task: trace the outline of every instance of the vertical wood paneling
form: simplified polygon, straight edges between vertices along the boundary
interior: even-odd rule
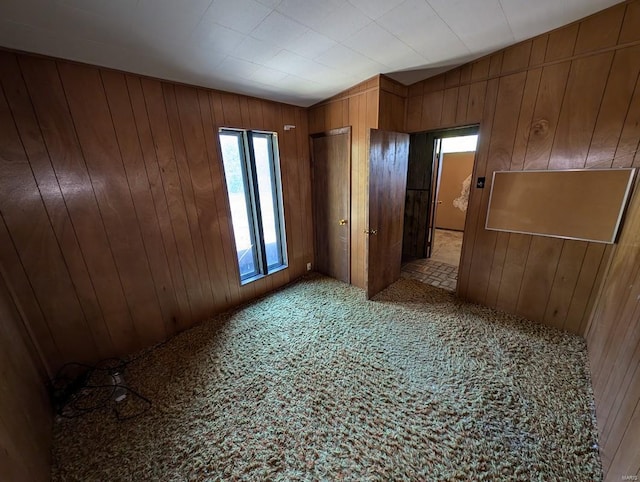
[[[70,222],[74,229],[110,334],[110,338],[117,353],[128,353],[140,344],[135,330],[103,222],[98,206],[94,190],[78,140],[56,65],[52,61],[19,56],[19,62],[37,118],[64,200]],[[67,360],[73,359],[71,354],[62,353]],[[85,342],[81,337],[77,341]]]
[[[99,71],[92,68],[65,63],[60,63],[58,67],[76,132],[106,231],[110,249],[113,255],[135,330],[143,345],[164,340],[165,334],[157,297],[151,281],[151,274],[143,246],[139,225],[136,218],[130,190],[118,146]]]
[[[406,127],[411,132],[450,127],[448,89],[470,90],[457,96],[457,113],[465,109],[460,103],[466,102],[466,122],[480,122],[480,134],[474,177],[485,176],[488,183],[494,170],[600,168],[631,166],[640,161],[637,151],[640,137],[640,45],[640,0],[622,3],[586,19],[480,59],[457,70],[471,70],[469,79],[452,72],[409,87]],[[638,207],[629,210],[618,247],[518,234],[492,233],[484,230],[489,185],[483,190],[472,188],[469,202],[458,285],[458,295],[550,325],[587,336],[597,404],[596,409],[601,435],[601,449],[607,480],[619,480],[622,475],[635,475],[640,469],[640,458],[637,451],[640,413],[637,408],[640,398],[640,336],[637,286],[640,269],[637,238]],[[526,75],[523,91],[504,102],[507,78],[517,75]],[[462,125],[460,115],[456,114],[455,124]]]
[[[623,19],[625,13],[626,5],[620,4],[605,10],[586,19],[579,24],[579,29],[574,50],[574,54],[579,54],[613,46],[617,43]]]
[[[526,79],[526,73],[519,73],[500,78],[495,109],[488,149],[486,166],[484,174],[487,178],[485,189],[481,191],[482,195],[479,210],[484,213],[487,209],[491,184],[491,175],[494,170],[509,170],[511,163],[511,156],[515,139],[516,127]],[[477,226],[474,242],[474,250],[469,275],[468,299],[481,302],[485,299],[493,265],[497,232],[485,230],[483,223]],[[495,270],[503,270],[498,261],[504,261],[504,257],[500,256],[496,263]]]
[[[312,218],[306,214],[312,212],[311,171],[311,167],[308,161],[310,157],[308,137],[308,117],[306,112],[297,108],[296,113],[296,133],[297,154],[296,163],[298,167],[301,208],[302,210],[300,214],[303,231],[303,259],[298,271],[305,272],[307,268],[307,262],[311,262],[314,258],[313,231],[313,227]],[[351,113],[351,102],[349,108]]]
[[[584,167],[591,139],[593,135],[597,116],[603,99],[603,95],[614,53],[610,52],[588,57],[573,61],[571,67],[556,131],[548,169],[568,169]]]
[[[193,181],[186,150],[186,144],[175,94],[176,86],[166,83],[162,83],[162,90],[175,162],[177,178],[177,187],[185,214],[184,220],[194,258],[194,275],[201,290],[194,309],[194,314],[198,319],[203,319],[211,315],[212,307],[225,300],[220,298],[224,293],[215,293],[205,253],[199,216],[194,193]]]
[[[25,271],[29,278],[37,299],[45,315],[56,344],[63,353],[71,352],[76,359],[87,360],[91,358],[91,352],[96,350],[96,345],[88,326],[64,259],[29,164],[4,95],[0,95],[0,130],[4,138],[0,146],[0,176],[3,180],[3,187],[0,193],[1,219],[5,225]],[[86,338],[86,344],[82,347],[74,343],[74,330]]]
[[[548,39],[545,57],[545,61],[548,62],[570,57],[573,53],[574,48],[579,28],[579,24],[573,24],[554,31],[548,35]]]
[[[362,288],[366,288],[365,238],[364,231],[367,227],[368,183],[368,128],[378,128],[378,116],[389,127],[403,124],[404,108],[402,118],[397,103],[403,100],[392,99],[398,95],[388,93],[388,102],[384,101],[385,108],[381,108],[382,103],[377,78],[375,78],[338,95],[334,98],[321,104],[311,107],[308,111],[309,133],[323,132],[330,129],[352,126],[351,213],[351,283]],[[344,101],[348,107],[345,112]]]
[[[71,276],[86,319],[95,340],[105,340],[97,346],[98,352],[104,355],[111,347],[109,333],[73,227],[68,217],[64,199],[39,128],[16,58],[5,53],[0,53],[0,80],[6,93],[15,123],[50,220]]]
[[[20,261],[4,221],[0,217],[0,244],[3,248],[0,252],[0,262],[6,273],[6,279],[12,282],[11,290],[14,294],[14,302],[17,308],[28,322],[30,333],[37,342],[48,368],[48,375],[53,377],[53,368],[62,362],[63,356],[58,347],[39,303],[36,297],[26,272]]]
[[[637,435],[640,431],[640,425],[637,408],[640,402],[640,311],[638,307],[640,280],[640,252],[638,238],[640,231],[640,198],[637,188],[627,215],[627,220],[595,307],[587,336],[596,404],[596,410],[601,438],[601,453],[607,481],[620,480],[623,475],[633,475],[640,467],[640,458],[637,451],[638,443]]]
[[[532,122],[526,147],[526,154],[524,164],[524,169],[543,169],[547,168],[559,117],[570,67],[570,62],[565,62],[543,68],[538,91]]]
[[[0,146],[0,170],[3,186],[0,196],[0,266],[9,276],[16,299],[49,366],[54,370],[67,360],[90,361],[113,355],[122,355],[164,339],[220,311],[283,285],[303,273],[312,253],[310,187],[306,112],[302,109],[283,105],[258,99],[178,85],[67,62],[0,52],[0,120],[3,136]],[[240,288],[230,215],[216,132],[220,126],[277,131],[280,142],[289,262],[289,268]],[[282,126],[285,121],[298,127],[285,136]]]
[[[187,293],[185,279],[177,249],[176,240],[172,227],[169,209],[158,162],[157,156],[141,83],[138,77],[128,75],[126,80],[142,154],[144,169],[148,177],[150,192],[152,197],[161,235],[161,239],[166,256],[177,303],[173,311],[172,324],[175,329],[180,330],[188,326],[193,318]]]
[[[542,36],[535,37],[532,41],[532,45],[530,54],[529,65],[532,67],[538,66],[544,62],[547,48],[548,39],[548,35],[540,35]]]
[[[125,77],[120,73],[105,71],[101,75],[112,119],[134,206],[136,218],[143,238],[145,254],[147,258],[167,335],[175,333],[173,308],[177,303],[175,291],[169,270],[156,213],[137,133]],[[141,219],[147,221],[142,224]]]
[[[39,362],[30,347],[30,343],[18,310],[13,302],[12,297],[4,280],[4,275],[0,271],[0,352],[0,363],[2,378],[0,386],[0,472],[3,480],[44,482],[50,480],[50,455],[52,415]]]
[[[440,125],[447,126],[454,126],[456,123],[456,115],[458,108],[457,102],[458,100],[458,90],[457,86],[456,88],[446,89],[444,93],[442,109],[440,123]]]
[[[474,196],[470,194],[465,225],[457,288],[457,293],[463,296],[467,291],[469,284],[471,264],[473,259],[476,234],[482,222],[479,216],[475,215],[481,208],[482,197],[483,191]],[[495,110],[499,83],[498,79],[492,79],[487,84],[482,120],[480,126],[474,169],[472,179],[485,176],[488,159],[488,153]]]
[[[632,99],[640,71],[640,46],[618,50],[615,54],[609,77],[594,131],[587,160],[586,167],[612,167],[611,159],[623,155],[622,151],[616,154],[616,148],[619,144],[624,142],[621,136],[626,117],[632,105]],[[636,147],[635,141],[632,148]]]
[[[288,183],[288,189],[293,195],[288,199],[300,199],[300,191],[301,185],[297,160],[299,156],[298,152],[297,133],[295,129],[287,131],[281,131],[280,138],[281,149],[283,149],[286,161],[283,161],[283,165],[287,168],[283,175],[283,182]],[[292,226],[292,229],[287,230],[288,244],[290,244],[293,252],[297,254],[293,264],[296,270],[293,274],[297,276],[304,274],[304,261],[303,238],[305,226],[302,217],[302,210],[294,204],[289,203],[288,210],[285,211],[285,220],[288,226]],[[296,109],[290,106],[287,106],[282,109],[282,121],[279,125],[297,125],[298,120],[296,114]]]
[[[220,247],[222,243],[219,232],[219,225],[218,214],[215,208],[216,204],[214,199],[209,160],[205,138],[204,124],[197,90],[181,86],[176,86],[175,93],[178,116],[183,134],[186,164],[185,168],[188,172],[189,176],[188,182],[193,192],[192,215],[198,221],[195,225],[202,249],[198,256],[202,261],[201,269],[206,272],[211,288],[213,299],[211,307],[217,306],[225,308],[231,305],[231,297],[225,264]],[[211,130],[208,135],[212,137],[216,134]]]

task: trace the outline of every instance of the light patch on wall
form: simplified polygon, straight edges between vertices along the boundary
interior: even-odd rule
[[[462,182],[462,189],[459,197],[453,200],[453,206],[463,212],[466,212],[468,207],[468,201],[470,192],[471,178],[471,174]]]

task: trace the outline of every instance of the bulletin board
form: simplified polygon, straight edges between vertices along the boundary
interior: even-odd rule
[[[622,169],[597,169],[542,171],[494,171],[485,228],[489,230],[502,231],[605,243],[614,243],[631,190],[635,169],[626,168]]]

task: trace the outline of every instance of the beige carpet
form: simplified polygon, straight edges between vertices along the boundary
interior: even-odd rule
[[[364,299],[363,291],[323,277],[311,277],[231,314],[221,316],[177,337],[132,363],[126,375],[128,383],[153,400],[153,407],[144,417],[121,423],[107,410],[55,423],[53,481],[95,481],[278,480],[287,481],[338,480],[360,481],[415,480],[601,480],[585,344],[580,338],[473,305],[458,302],[450,293],[404,278],[370,302]]]

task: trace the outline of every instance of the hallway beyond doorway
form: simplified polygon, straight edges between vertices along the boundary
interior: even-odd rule
[[[435,234],[433,246],[433,250],[431,256],[432,260],[458,267],[460,260],[463,236],[463,232],[450,230],[435,229]]]
[[[456,291],[459,261],[460,260],[463,232],[447,230],[435,229],[435,238],[434,249],[431,258],[417,259],[404,264],[402,268],[402,277],[415,279],[424,283],[451,291]]]

